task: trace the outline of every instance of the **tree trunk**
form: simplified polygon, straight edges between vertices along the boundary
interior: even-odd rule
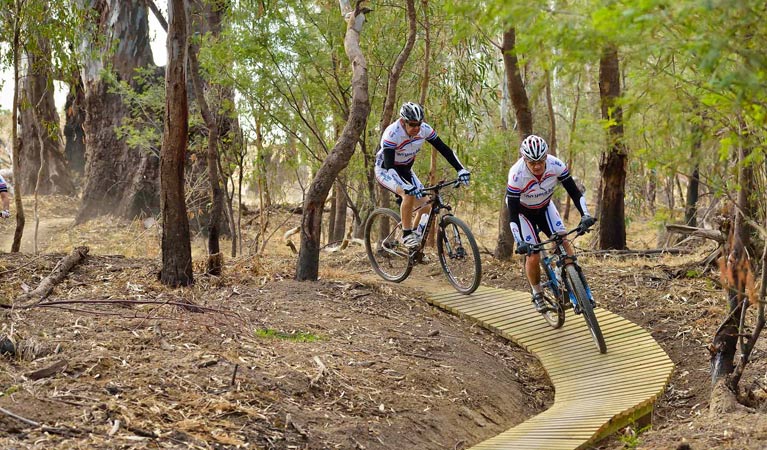
[[[416,39],[416,16],[414,0],[406,0],[408,23],[408,34],[405,46],[399,54],[390,70],[387,86],[387,92],[385,97],[383,110],[379,127],[381,135],[392,120],[396,98],[397,86],[404,66],[410,55]]]
[[[653,169],[649,171],[647,179],[647,199],[649,207],[650,212],[654,215],[656,210],[657,182],[657,176],[656,171]]]
[[[190,45],[189,52],[190,69],[194,93],[204,121],[208,130],[208,138],[206,156],[207,169],[209,184],[209,192],[211,204],[211,209],[208,226],[208,249],[207,274],[221,275],[223,261],[221,256],[219,239],[220,235],[220,227],[223,209],[223,194],[220,184],[220,179],[218,171],[218,148],[219,130],[217,122],[209,108],[206,100],[197,57],[200,48],[196,45]]]
[[[263,144],[263,138],[260,120],[256,119],[254,133],[255,131],[255,144],[257,153],[255,162],[256,168],[257,185],[259,190],[259,195],[263,195],[262,206],[262,211],[271,206],[272,202],[269,189],[267,164],[267,160],[270,159],[266,149]]]
[[[162,222],[162,270],[160,278],[163,284],[175,287],[193,284],[193,274],[188,220],[184,194],[184,171],[187,147],[188,119],[187,82],[186,78],[187,58],[187,0],[170,0],[169,5],[169,29],[167,40],[168,63],[166,69],[166,109],[160,167],[161,202]]]
[[[61,149],[61,136],[54,98],[51,61],[52,56],[49,42],[44,38],[37,38],[37,51],[28,53],[28,71],[23,83],[23,106],[21,112],[21,122],[22,144],[20,158],[20,178],[15,178],[16,184],[21,179],[24,189],[15,189],[19,194],[31,194],[36,186],[40,187],[37,193],[41,195],[51,194],[74,195],[75,188]],[[40,160],[43,154],[45,161]],[[38,174],[40,182],[38,186]]]
[[[611,45],[604,49],[600,63],[600,76],[599,80],[601,111],[603,119],[611,123],[608,130],[608,149],[602,156],[602,161],[600,165],[601,179],[601,203],[599,209],[599,248],[604,250],[609,249],[626,249],[625,210],[624,200],[626,176],[627,156],[623,134],[622,110],[617,101],[621,95],[619,62],[617,49]]]
[[[404,47],[396,59],[389,72],[389,77],[387,83],[387,91],[384,103],[381,119],[379,123],[379,135],[376,141],[376,149],[377,151],[383,132],[390,123],[394,114],[397,87],[402,70],[409,57],[415,42],[416,34],[416,15],[415,11],[414,0],[406,0],[408,21],[408,36]],[[391,197],[390,192],[379,185],[379,193],[380,207],[389,208],[391,203]],[[374,168],[371,166],[371,172],[374,181]]]
[[[501,49],[503,58],[506,81],[510,91],[512,103],[515,113],[520,140],[533,133],[533,119],[523,80],[518,65],[518,61],[515,51],[515,28],[511,27],[503,34],[503,40]],[[499,230],[494,257],[500,260],[508,260],[512,257],[514,245],[513,237],[509,224],[510,219],[505,197],[499,211]],[[513,154],[516,155],[516,146]]]
[[[86,147],[86,163],[81,207],[77,215],[76,222],[81,223],[99,215],[112,214],[130,219],[140,214],[154,214],[158,211],[159,201],[158,190],[159,160],[157,155],[145,149],[131,148],[117,134],[124,118],[131,114],[128,105],[124,104],[120,95],[112,92],[111,82],[102,77],[102,71],[110,67],[117,81],[126,82],[134,88],[138,88],[133,80],[134,70],[141,67],[154,67],[149,40],[147,8],[143,0],[120,1],[116,0],[78,0],[79,4],[100,19],[91,38],[86,37],[85,45],[94,48],[93,57],[85,60],[82,72],[86,115],[84,126]]]
[[[571,173],[574,173],[574,160],[575,162],[573,147],[573,138],[577,122],[577,116],[580,103],[581,91],[580,79],[581,78],[579,73],[576,85],[576,96],[572,119],[571,121],[568,139],[568,144],[567,148],[568,156],[567,165]],[[564,216],[565,221],[569,220],[571,200],[568,194],[566,201]]]
[[[83,175],[85,166],[85,156],[86,148],[84,139],[85,137],[83,126],[85,120],[84,99],[84,92],[81,77],[79,72],[73,77],[74,81],[70,85],[70,89],[66,99],[65,108],[65,117],[64,136],[65,144],[64,155],[71,172],[79,175]]]
[[[511,27],[503,35],[502,52],[506,79],[511,93],[511,98],[515,113],[520,141],[529,135],[533,133],[533,118],[525,88],[518,65],[518,60],[515,51],[515,28]]]
[[[340,242],[345,238],[346,232],[347,208],[347,198],[344,187],[344,182],[343,177],[339,176],[335,183],[335,198],[334,223],[333,232],[330,236],[329,242]]]
[[[16,192],[14,196],[14,201],[16,209],[16,226],[12,243],[11,252],[19,252],[25,224],[25,216],[23,206],[21,192],[24,184],[20,181],[21,176],[20,159],[20,140],[17,135],[18,112],[19,108],[20,74],[19,75],[20,53],[21,16],[23,5],[21,2],[14,2],[13,29],[12,55],[14,88],[13,86],[13,92],[11,130],[12,150],[12,167]]]
[[[548,143],[550,153],[555,156],[557,156],[557,145],[556,122],[556,117],[552,98],[551,87],[551,70],[546,70],[545,75],[545,81],[546,85],[545,87],[547,108],[550,125],[550,130],[551,130]]]
[[[699,158],[702,142],[702,130],[700,125],[694,124],[692,130],[693,138],[691,152],[691,160],[694,164],[692,173],[688,181],[685,209],[685,224],[693,227],[697,226],[697,204],[699,196],[699,169],[700,165]]]
[[[337,143],[324,161],[310,187],[305,198],[301,226],[301,245],[297,264],[296,279],[300,281],[317,280],[319,268],[319,250],[322,213],[322,207],[329,191],[338,174],[346,167],[353,153],[358,140],[365,126],[370,110],[368,91],[367,64],[360,47],[360,35],[365,18],[364,14],[360,10],[361,1],[358,2],[353,13],[348,16],[345,40],[345,50],[353,68],[352,85],[352,101],[348,120]]]
[[[741,140],[738,144],[737,152],[738,179],[737,208],[733,208],[734,214],[728,240],[730,249],[722,268],[722,279],[726,281],[728,296],[728,317],[716,332],[711,347],[711,370],[712,384],[716,384],[718,380],[733,373],[735,356],[737,351],[740,318],[743,313],[742,309],[748,307],[748,297],[749,279],[753,273],[749,256],[754,251],[750,247],[750,236],[753,231],[747,223],[749,219],[743,214],[752,211],[757,211],[750,200],[755,189],[753,165],[745,163],[752,150],[741,128],[740,133]]]
[[[428,0],[423,0],[421,1],[423,12],[424,46],[424,55],[423,60],[424,64],[422,76],[421,80],[419,101],[422,106],[426,104],[430,80],[431,48],[430,19]]]

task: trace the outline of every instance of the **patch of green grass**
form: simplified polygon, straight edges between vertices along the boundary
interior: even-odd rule
[[[694,269],[690,269],[686,271],[685,276],[687,278],[697,278],[701,276],[702,272],[699,270]]]
[[[285,332],[269,328],[259,328],[261,329],[256,329],[254,333],[256,337],[272,339],[277,339],[286,340],[294,342],[314,342],[318,341],[322,338],[315,334],[298,331],[290,332]]]
[[[0,397],[4,396],[8,396],[11,395],[19,390],[19,386],[17,385],[13,385],[3,392],[0,392]]]

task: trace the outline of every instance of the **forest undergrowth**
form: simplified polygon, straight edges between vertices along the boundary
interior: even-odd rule
[[[295,257],[281,239],[282,231],[296,225],[301,217],[276,209],[270,222],[283,224],[263,257],[228,258],[222,278],[202,277],[204,247],[195,243],[195,285],[187,289],[168,289],[157,282],[159,235],[152,221],[123,222],[106,219],[73,228],[64,215],[43,214],[38,245],[42,253],[0,254],[0,298],[4,304],[36,286],[75,245],[89,245],[91,252],[46,299],[47,305],[23,309],[3,309],[1,332],[6,353],[0,360],[0,446],[7,448],[232,448],[417,448],[421,449],[466,448],[500,432],[545,409],[553,400],[553,391],[537,359],[474,324],[427,305],[420,293],[376,279],[368,268],[363,249],[356,244],[341,252],[322,252],[320,282],[294,282]],[[767,446],[767,424],[764,419],[765,376],[764,345],[759,345],[741,383],[750,393],[749,406],[737,405],[718,415],[709,415],[708,343],[726,311],[716,269],[699,264],[714,247],[705,241],[687,242],[681,255],[630,257],[607,254],[584,256],[582,260],[600,305],[648,329],[676,364],[669,386],[656,405],[651,429],[629,427],[593,448],[712,449],[758,449]],[[519,260],[498,263],[484,253],[484,284],[518,290],[525,289]],[[651,222],[632,223],[630,246],[637,250],[657,241]],[[45,198],[43,211],[70,211],[60,198]],[[418,272],[444,280],[435,261]],[[493,242],[492,226],[475,227],[486,230],[480,242]],[[0,231],[8,237],[11,224],[4,222]],[[577,242],[588,252],[588,238]]]

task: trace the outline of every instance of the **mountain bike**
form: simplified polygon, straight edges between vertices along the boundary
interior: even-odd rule
[[[582,229],[578,226],[564,234],[555,234],[549,239],[530,246],[531,251],[540,251],[540,261],[542,268],[541,276],[544,298],[547,308],[542,314],[544,318],[552,328],[560,328],[565,323],[565,309],[571,306],[576,315],[583,315],[595,343],[600,353],[606,353],[606,344],[594,311],[595,305],[591,291],[581,267],[577,262],[577,255],[568,256],[564,246],[565,238],[575,232],[577,237],[586,233],[589,229]],[[549,254],[546,248],[547,244],[553,244],[553,253]]]
[[[383,208],[375,209],[366,220],[364,232],[365,246],[368,258],[375,272],[387,281],[400,282],[407,278],[416,264],[423,261],[427,237],[432,226],[437,222],[437,253],[444,273],[455,289],[464,294],[470,294],[478,288],[481,278],[481,261],[478,247],[474,237],[467,225],[451,213],[451,206],[445,203],[440,195],[440,190],[447,187],[459,187],[458,179],[450,181],[445,181],[423,189],[424,193],[429,197],[429,201],[419,208],[429,208],[428,220],[423,231],[420,243],[414,248],[407,248],[403,242],[403,228],[400,215],[391,209]]]

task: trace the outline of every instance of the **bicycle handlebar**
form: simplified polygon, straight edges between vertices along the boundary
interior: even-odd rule
[[[576,237],[587,233],[592,231],[590,227],[584,230],[581,229],[580,225],[570,230],[563,235],[556,234],[552,237],[537,244],[528,244],[529,250],[528,255],[533,251],[538,251],[542,249],[547,244],[551,243],[556,242],[571,234],[576,233]]]
[[[444,180],[439,182],[435,185],[423,188],[422,191],[426,192],[429,191],[438,191],[443,188],[452,186],[455,187],[460,187],[460,181],[457,177],[456,179],[449,181],[444,181]]]

